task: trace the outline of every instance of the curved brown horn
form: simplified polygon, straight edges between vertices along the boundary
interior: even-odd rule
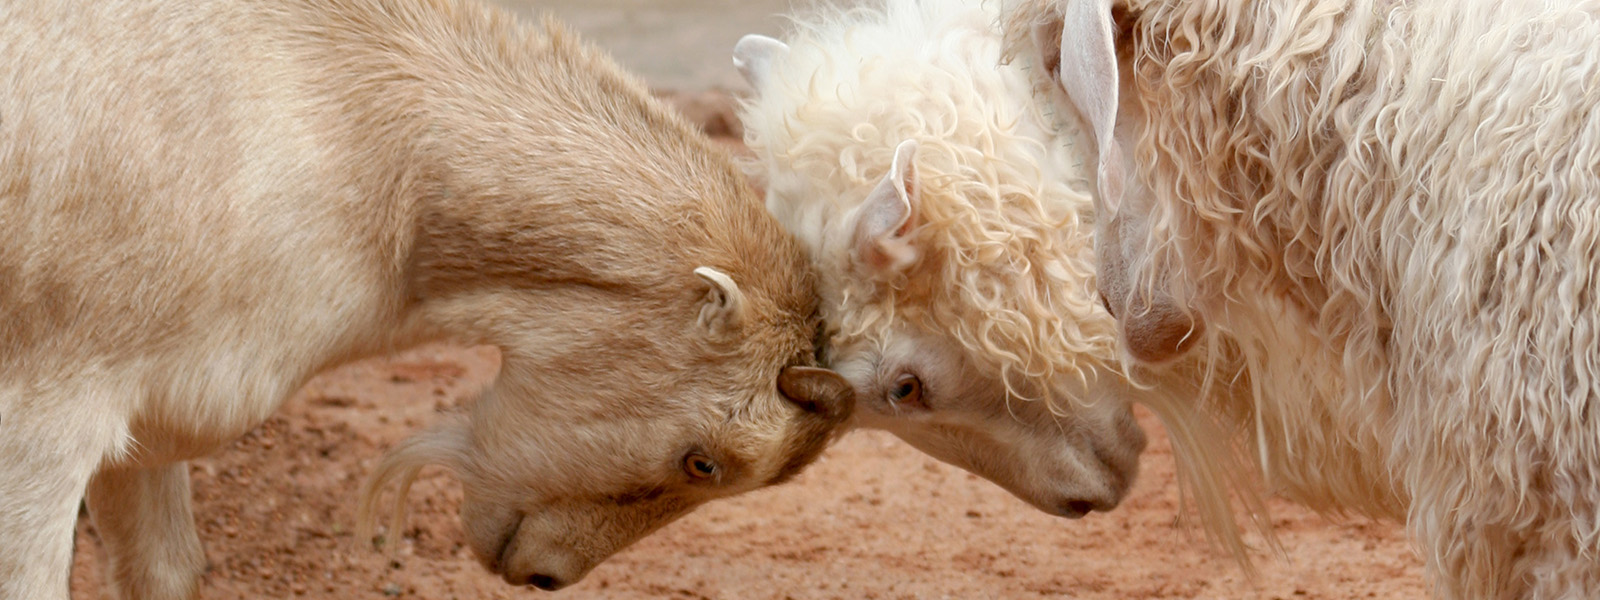
[[[839,373],[827,369],[802,366],[791,366],[783,369],[777,381],[778,390],[785,398],[809,412],[832,418],[848,415],[854,404],[854,389]]]

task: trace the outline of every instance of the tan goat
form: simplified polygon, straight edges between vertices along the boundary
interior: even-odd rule
[[[470,548],[508,581],[553,589],[573,582],[613,552],[706,501],[782,481],[812,460],[850,411],[850,392],[837,375],[811,367],[817,311],[805,256],[761,206],[729,161],[609,60],[554,25],[530,29],[500,12],[460,1],[303,0],[207,2],[37,0],[0,5],[0,296],[0,600],[65,599],[77,505],[85,496],[110,558],[110,585],[122,598],[191,598],[204,560],[191,516],[185,460],[209,453],[259,423],[315,372],[348,360],[435,338],[499,346],[504,369],[469,414],[411,440],[386,461],[368,492],[434,462],[452,468],[465,486],[464,525]]]

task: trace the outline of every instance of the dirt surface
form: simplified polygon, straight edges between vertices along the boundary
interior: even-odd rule
[[[707,505],[609,560],[560,597],[636,599],[1015,598],[1147,599],[1151,598],[1396,599],[1425,597],[1420,565],[1397,526],[1362,522],[1335,524],[1283,502],[1271,503],[1286,557],[1261,556],[1261,578],[1251,583],[1221,552],[1206,546],[1198,530],[1177,524],[1178,502],[1171,449],[1153,416],[1140,414],[1152,438],[1136,488],[1118,510],[1073,521],[1044,515],[984,480],[926,457],[885,433],[859,431],[848,436],[792,483]],[[455,513],[462,496],[448,472],[426,470],[409,498],[410,519],[391,555],[353,538],[354,508],[361,484],[386,448],[467,402],[499,366],[495,350],[431,346],[390,358],[356,363],[317,378],[266,423],[213,457],[191,463],[196,519],[210,567],[201,584],[204,599],[267,598],[412,598],[445,599],[534,597],[544,592],[510,587],[480,568],[464,545]],[[81,517],[72,587],[75,599],[102,598],[98,539],[87,517]],[[729,124],[725,94],[666,94],[714,133],[737,135],[737,122]]]

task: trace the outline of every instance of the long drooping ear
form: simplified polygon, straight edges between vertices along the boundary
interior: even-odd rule
[[[1116,54],[1115,29],[1111,10],[1112,0],[1065,0],[1060,23],[1036,23],[1033,33],[1035,44],[1046,55],[1039,58],[1044,66],[1057,65],[1057,80],[1074,106],[1093,131],[1098,149],[1097,182],[1101,211],[1106,219],[1115,214],[1123,195],[1124,160],[1115,133],[1119,103],[1120,72]],[[1058,56],[1048,56],[1053,50]]]
[[[697,324],[714,335],[721,335],[734,330],[739,326],[744,308],[744,299],[736,283],[726,274],[714,268],[703,266],[693,270],[708,286],[701,305]]]
[[[918,144],[913,140],[905,140],[896,147],[890,171],[868,195],[856,213],[853,239],[856,258],[862,264],[878,273],[902,271],[918,259],[918,251],[909,238],[910,231],[914,228],[920,204],[918,179],[913,162]]]
[[[840,374],[831,370],[815,367],[791,366],[783,369],[777,382],[780,393],[787,399],[808,412],[831,418],[847,416],[854,406],[854,389]]]
[[[733,64],[753,88],[759,90],[768,74],[774,59],[787,54],[789,47],[781,41],[766,36],[755,34],[750,34],[742,37],[736,44],[733,51]]]

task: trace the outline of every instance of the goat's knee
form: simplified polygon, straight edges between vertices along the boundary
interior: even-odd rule
[[[89,487],[88,502],[90,511],[108,558],[107,584],[114,597],[123,600],[186,600],[195,596],[199,577],[205,567],[205,557],[194,526],[187,463],[181,462],[158,467],[138,469],[108,469],[96,474]]]

